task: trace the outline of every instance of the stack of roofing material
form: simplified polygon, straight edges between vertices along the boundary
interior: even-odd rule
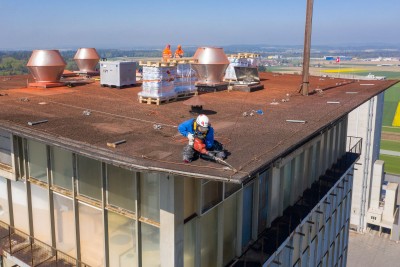
[[[178,64],[177,67],[177,73],[176,77],[174,81],[175,89],[176,94],[191,93],[197,90],[195,86],[195,81],[196,83],[197,79],[195,72],[192,68],[190,63],[185,63],[183,64]]]
[[[177,70],[176,65],[163,66],[159,65],[157,66],[143,66],[143,70],[142,77],[143,75],[142,91],[138,95],[142,97],[159,98],[171,98],[176,96],[176,93],[174,89],[174,80],[176,76]]]

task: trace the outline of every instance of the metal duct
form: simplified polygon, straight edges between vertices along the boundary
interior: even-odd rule
[[[79,48],[76,53],[74,57],[74,59],[79,68],[80,71],[85,72],[92,72],[96,71],[95,68],[97,64],[99,61],[100,57],[97,52],[95,48]]]
[[[28,69],[33,76],[36,82],[59,82],[60,79],[66,65],[66,63],[58,50],[34,50],[27,64]]]
[[[198,63],[192,64],[193,69],[196,71],[199,83],[209,84],[213,84],[220,83],[223,79],[226,70],[230,62],[229,61],[222,48],[214,47],[201,47],[197,49],[194,55],[194,59],[198,59]]]

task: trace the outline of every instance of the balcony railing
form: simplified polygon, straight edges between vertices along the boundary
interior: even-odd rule
[[[327,170],[325,174],[320,176],[318,181],[314,182],[310,188],[304,191],[302,197],[293,205],[284,210],[282,216],[274,220],[269,228],[265,229],[260,235],[258,240],[252,244],[249,248],[232,266],[260,266],[278,252],[284,243],[287,242],[288,238],[313,210],[320,201],[327,196],[327,195],[349,169],[359,158],[361,154],[362,144],[362,138],[347,136],[347,142],[346,153],[333,165]]]
[[[56,249],[49,245],[44,243],[25,233],[5,223],[0,221],[0,249],[6,252],[10,255],[30,266],[51,267],[55,266],[60,267],[72,267],[76,266],[81,267],[90,267],[89,265],[85,264],[74,258]]]

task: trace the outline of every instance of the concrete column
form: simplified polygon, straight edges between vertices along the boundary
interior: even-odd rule
[[[383,220],[389,221],[393,221],[394,219],[394,212],[396,208],[396,198],[398,187],[399,186],[395,183],[388,183],[386,191],[385,203],[384,207],[383,216]]]
[[[184,238],[183,215],[183,202],[184,204],[183,194],[184,182],[182,177],[175,177],[171,175],[165,175],[160,178],[160,250],[161,266],[166,267],[183,266],[183,252]]]
[[[380,160],[376,160],[374,164],[373,169],[373,173],[371,185],[371,187],[370,208],[377,209],[379,208],[379,204],[381,188],[382,184],[384,169],[384,161]]]
[[[326,152],[327,140],[327,132],[324,132],[321,138],[320,146],[319,159],[319,170],[318,177],[325,173],[326,169],[327,151]]]

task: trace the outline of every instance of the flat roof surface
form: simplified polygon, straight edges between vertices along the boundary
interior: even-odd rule
[[[234,91],[222,91],[202,94],[201,98],[208,103],[203,106],[215,130],[215,139],[221,142],[229,153],[227,161],[239,171],[234,172],[219,164],[199,159],[189,164],[182,163],[182,149],[188,140],[177,132],[177,124],[196,116],[189,113],[190,108],[179,101],[161,105],[149,105],[138,102],[137,93],[141,91],[141,85],[123,89],[101,87],[98,81],[85,85],[72,87],[40,88],[26,88],[27,76],[14,76],[0,80],[0,127],[21,135],[50,143],[115,164],[126,166],[136,169],[145,169],[175,173],[201,178],[219,179],[239,183],[274,161],[305,141],[309,138],[371,98],[398,82],[393,80],[373,81],[359,81],[314,77],[310,77],[310,89],[323,89],[323,92],[305,96],[298,93],[302,76],[286,74],[260,73],[261,82],[266,89],[250,93]],[[106,142],[113,142],[126,139],[126,143],[119,145],[115,148],[108,147]],[[47,123],[29,126],[27,122],[48,120]],[[290,123],[285,120],[303,120],[307,123]],[[253,112],[254,116],[243,116],[244,112]],[[85,110],[90,110],[90,116],[84,115]],[[154,125],[161,125],[161,129],[155,129]],[[254,112],[262,109],[263,115]]]

